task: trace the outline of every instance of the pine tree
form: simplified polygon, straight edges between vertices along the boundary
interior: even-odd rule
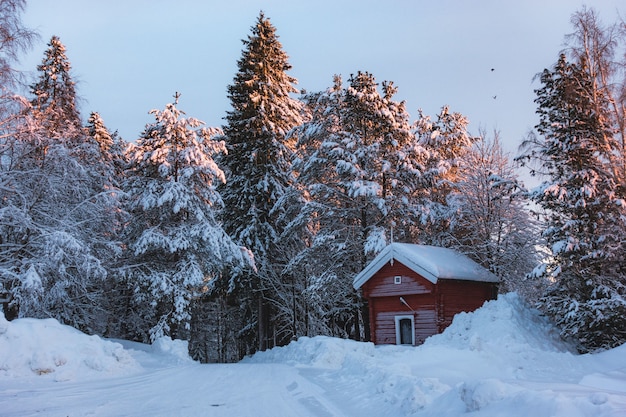
[[[553,289],[544,297],[543,307],[561,326],[563,336],[577,338],[583,350],[614,346],[626,340],[626,310],[624,272],[624,204],[616,192],[617,186],[612,167],[613,157],[619,147],[609,128],[604,97],[596,93],[584,60],[577,64],[568,62],[563,53],[552,70],[545,70],[541,75],[542,87],[536,91],[540,123],[535,127],[540,137],[532,137],[526,144],[527,153],[521,157],[539,164],[538,171],[548,178],[531,194],[531,198],[547,211],[547,227],[543,233],[552,250],[551,261],[535,271],[536,275],[548,275],[557,281]]]
[[[465,157],[470,151],[477,138],[472,136],[467,130],[468,122],[467,118],[458,112],[451,112],[448,106],[444,106],[438,115],[436,121],[432,121],[430,116],[425,115],[420,111],[419,117],[414,126],[414,133],[418,144],[426,150],[428,156],[424,164],[424,169],[422,177],[411,198],[413,204],[419,211],[412,227],[412,241],[447,247],[453,246],[454,238],[451,234],[451,221],[456,216],[455,207],[449,204],[449,198],[454,197],[461,173],[465,163]]]
[[[2,221],[0,227],[3,260],[1,268],[2,286],[14,295],[13,312],[18,316],[53,317],[87,332],[104,333],[107,320],[107,300],[104,294],[108,279],[107,267],[116,252],[115,228],[119,225],[116,194],[93,168],[92,157],[97,149],[91,146],[83,133],[78,117],[73,118],[69,126],[59,122],[54,130],[50,117],[65,110],[59,106],[53,111],[44,105],[43,92],[36,89],[41,94],[42,102],[34,100],[23,110],[4,127],[8,129],[3,142],[2,184],[11,186],[2,187]],[[70,107],[69,114],[76,116],[73,83],[68,78],[70,100],[63,101]],[[51,72],[42,72],[40,81],[56,79]],[[2,7],[9,6],[15,2],[2,2]],[[62,69],[69,70],[69,62],[65,62]]]
[[[140,312],[139,316],[128,319],[144,319],[144,323],[130,323],[129,327],[135,325],[138,332],[144,331],[143,338],[153,340],[164,335],[188,339],[194,301],[220,284],[222,271],[226,266],[240,267],[246,258],[244,251],[232,242],[216,219],[216,214],[223,204],[217,186],[226,179],[214,160],[215,155],[226,150],[224,143],[212,139],[219,131],[215,129],[202,128],[203,122],[193,118],[185,118],[177,108],[178,94],[175,102],[168,104],[164,110],[151,110],[156,122],[147,125],[132,151],[130,168],[124,188],[128,196],[128,210],[132,216],[126,230],[128,246],[132,252],[134,268],[129,271],[129,284],[136,296],[134,310]]]
[[[297,81],[286,73],[291,67],[276,34],[276,29],[262,12],[248,37],[243,41],[245,48],[238,63],[238,70],[233,83],[228,88],[228,95],[233,109],[227,113],[224,131],[228,154],[220,158],[229,179],[222,190],[225,205],[223,218],[225,230],[237,243],[250,249],[254,254],[257,270],[233,274],[231,289],[237,292],[242,305],[247,311],[247,330],[253,329],[252,323],[258,323],[258,335],[248,331],[246,337],[252,350],[256,348],[265,349],[270,344],[271,300],[274,296],[272,289],[273,283],[280,283],[281,279],[277,264],[278,253],[275,248],[281,232],[278,228],[277,217],[274,207],[292,181],[290,163],[292,151],[290,143],[286,139],[287,132],[300,123],[300,104],[289,95],[297,91],[294,85]]]
[[[78,135],[82,136],[82,125],[76,101],[75,83],[70,74],[71,66],[66,54],[66,49],[57,36],[53,36],[48,44],[48,48],[45,52],[43,61],[37,68],[39,75],[39,80],[30,87],[31,93],[34,97],[31,102],[33,111],[41,126],[51,138],[62,138],[67,141]]]
[[[107,128],[100,114],[96,112],[91,112],[86,128],[87,136],[93,143],[97,144],[99,152],[97,160],[102,166],[102,173],[111,183],[119,186],[121,180],[127,164],[126,157],[127,149],[129,144],[119,137],[117,132],[111,133]]]
[[[404,105],[393,100],[395,89],[391,83],[383,83],[382,95],[372,74],[360,72],[349,79],[349,86],[343,87],[340,77],[335,77],[334,86],[323,92],[310,94],[307,98],[311,119],[293,132],[298,138],[298,158],[294,166],[298,173],[298,185],[301,189],[303,203],[300,214],[292,221],[302,229],[307,229],[308,244],[294,260],[292,267],[309,277],[306,284],[312,334],[332,334],[336,336],[362,338],[363,318],[360,309],[361,305],[352,287],[352,279],[365,265],[367,261],[385,246],[388,234],[394,226],[401,231],[410,209],[408,197],[421,172],[422,150],[414,142]]]

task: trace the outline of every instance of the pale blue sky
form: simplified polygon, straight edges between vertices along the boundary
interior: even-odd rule
[[[379,82],[391,79],[399,89],[397,98],[404,100],[413,121],[421,108],[433,117],[444,104],[469,117],[472,134],[480,127],[499,130],[508,151],[514,153],[526,132],[536,123],[533,76],[556,61],[566,33],[571,32],[570,16],[586,2],[575,0],[476,0],[472,1],[452,0],[433,1],[407,0],[374,1],[368,0],[268,0],[264,1],[246,0],[195,1],[191,0],[29,0],[23,19],[24,24],[40,32],[41,40],[22,61],[21,68],[34,70],[41,60],[51,35],[57,35],[66,46],[79,96],[83,98],[81,109],[84,119],[93,111],[99,111],[109,129],[116,130],[127,140],[134,141],[152,117],[147,112],[171,102],[175,91],[182,93],[179,108],[213,126],[221,126],[229,103],[226,96],[227,85],[232,82],[243,47],[241,40],[247,37],[261,9],[271,19],[293,67],[289,73],[299,81],[298,87],[312,92],[330,87],[334,74],[341,74],[346,82],[352,72],[369,71]],[[616,21],[618,11],[626,16],[623,0],[598,0],[590,2],[606,23]]]

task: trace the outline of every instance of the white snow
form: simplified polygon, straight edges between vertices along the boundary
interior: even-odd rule
[[[493,274],[466,256],[450,248],[439,247],[424,245],[394,242],[386,246],[354,279],[353,286],[359,288],[387,263],[397,260],[435,284],[440,279],[460,279],[473,281],[498,282],[498,278]]]
[[[104,340],[97,336],[88,336],[71,327],[63,325],[54,319],[19,319],[9,323],[0,313],[0,380],[28,378],[36,375],[41,379],[54,382],[129,374],[142,368],[121,344]]]
[[[602,353],[578,355],[559,339],[555,330],[536,310],[528,307],[512,292],[489,302],[474,313],[457,315],[452,324],[443,334],[432,336],[420,347],[382,346],[327,337],[301,338],[287,346],[259,353],[236,364],[198,364],[187,357],[185,342],[162,337],[151,346],[125,341],[110,341],[86,335],[52,320],[21,319],[9,323],[0,316],[0,415],[5,416],[306,416],[456,416],[609,417],[626,416],[626,345]]]

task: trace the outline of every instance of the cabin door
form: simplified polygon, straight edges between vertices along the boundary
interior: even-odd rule
[[[395,316],[396,340],[396,344],[401,345],[415,345],[415,334],[414,317],[407,315],[405,316]]]

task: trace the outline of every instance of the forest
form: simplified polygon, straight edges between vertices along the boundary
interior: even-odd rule
[[[436,116],[421,113],[412,121],[392,81],[379,82],[369,71],[334,77],[333,85],[322,91],[297,90],[287,55],[269,18],[261,12],[245,38],[236,73],[227,89],[230,106],[222,127],[211,127],[179,110],[180,94],[173,92],[172,102],[150,112],[153,118],[133,143],[121,138],[96,112],[82,113],[64,43],[53,35],[33,79],[26,79],[14,67],[20,55],[33,46],[38,35],[20,23],[26,0],[0,0],[0,295],[6,319],[51,317],[90,334],[146,342],[165,336],[189,341],[190,356],[203,362],[234,362],[256,351],[286,344],[299,337],[321,335],[367,341],[367,315],[361,295],[351,287],[353,279],[391,240],[455,248],[500,277],[500,293],[515,291],[540,309],[582,353],[615,347],[626,342],[626,23],[605,24],[591,7],[573,13],[565,50],[536,75],[541,85],[535,92],[537,123],[513,157],[504,151],[498,131],[469,132],[467,117],[444,105]],[[531,190],[519,178],[519,167],[527,167],[541,184]]]

